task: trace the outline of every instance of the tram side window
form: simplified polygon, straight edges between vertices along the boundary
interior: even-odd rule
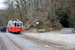
[[[11,26],[11,24],[8,25]]]
[[[16,23],[12,23],[12,26],[16,25],[14,24]]]
[[[20,23],[20,26],[22,26],[22,23]]]

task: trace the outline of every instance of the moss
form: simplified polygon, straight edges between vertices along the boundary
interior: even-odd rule
[[[45,31],[50,31],[50,29],[45,29]]]
[[[57,26],[57,30],[58,28],[59,30],[63,28],[62,26]]]

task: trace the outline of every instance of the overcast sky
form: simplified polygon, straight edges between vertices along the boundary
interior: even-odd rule
[[[4,9],[5,7],[6,6],[2,3],[6,0],[0,0],[0,9]]]

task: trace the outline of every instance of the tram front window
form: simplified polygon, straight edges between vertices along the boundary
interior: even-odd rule
[[[22,27],[22,23],[20,23],[21,28]]]
[[[14,26],[16,27],[16,22]]]
[[[20,23],[17,23],[17,27],[19,27]]]
[[[15,27],[22,27],[22,23],[13,23],[12,25]]]

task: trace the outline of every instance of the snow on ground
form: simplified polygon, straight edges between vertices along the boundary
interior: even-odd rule
[[[71,32],[73,29],[69,29],[68,28],[64,29],[62,32],[62,30],[58,31],[47,32],[43,33],[22,33],[25,35],[31,36],[36,38],[49,41],[62,43],[64,44],[68,44],[73,45],[75,46],[75,34]]]

